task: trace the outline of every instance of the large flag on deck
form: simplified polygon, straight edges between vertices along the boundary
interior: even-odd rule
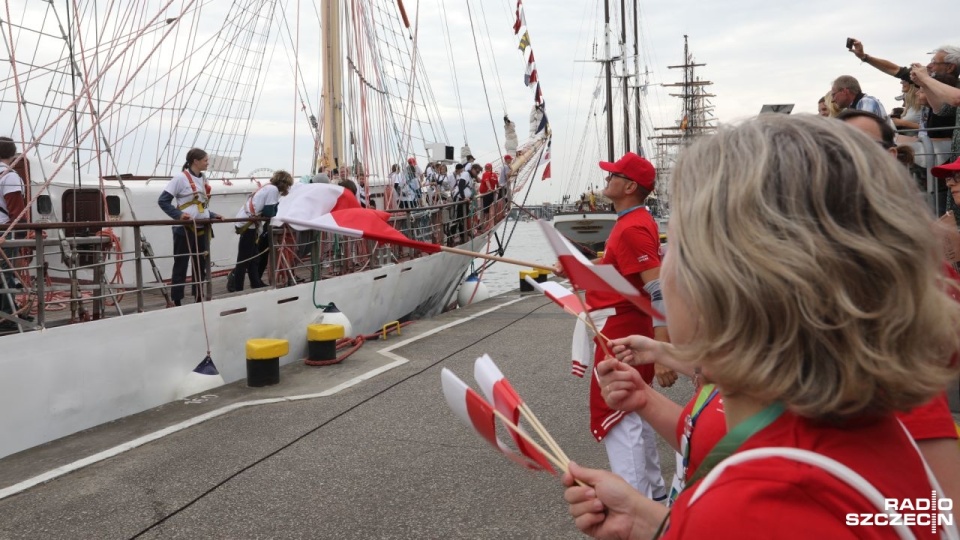
[[[387,222],[390,216],[387,212],[372,209],[350,208],[316,216],[311,219],[300,219],[279,215],[273,220],[288,224],[295,229],[300,230],[313,229],[346,236],[374,240],[381,242],[409,247],[429,253],[436,253],[442,250],[440,245],[412,240],[401,233]]]
[[[531,462],[526,458],[514,452],[497,437],[495,418],[492,405],[467,385],[448,369],[442,368],[441,379],[443,393],[449,407],[466,425],[471,427],[483,438],[495,448],[502,452],[506,457],[523,466],[533,469],[541,469],[537,465]]]
[[[271,222],[276,225],[288,218],[298,220],[308,221],[337,210],[356,208],[360,208],[360,205],[353,193],[340,186],[331,184],[305,184],[295,183],[288,194],[280,199],[276,217]]]
[[[558,257],[561,264],[571,283],[574,287],[588,291],[602,292],[618,294],[628,300],[643,312],[655,319],[665,320],[664,316],[654,309],[649,299],[635,287],[611,265],[595,265],[586,258],[546,221],[538,220],[540,226]]]
[[[519,427],[520,408],[523,401],[503,374],[489,356],[485,354],[481,357],[476,359],[475,364],[474,377],[487,399],[493,403],[495,408]],[[556,474],[548,459],[534,447],[529,444],[514,430],[510,430],[511,435],[521,453],[535,462],[546,471]]]

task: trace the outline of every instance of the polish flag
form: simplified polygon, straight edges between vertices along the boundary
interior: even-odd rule
[[[547,221],[539,220],[540,226],[558,257],[560,262],[572,285],[576,288],[588,291],[603,292],[618,294],[628,300],[643,312],[655,319],[663,320],[664,316],[654,309],[648,297],[639,291],[611,265],[595,265],[587,259],[552,227]]]
[[[288,216],[277,216],[274,220],[288,224],[295,229],[300,230],[312,229],[350,237],[370,239],[385,243],[404,246],[429,253],[436,253],[441,251],[441,245],[412,240],[401,233],[386,221],[391,217],[389,213],[377,210],[358,208],[349,208],[334,211],[308,219],[300,219]]]
[[[488,355],[484,355],[475,361],[474,377],[487,399],[492,402],[498,411],[519,426],[520,408],[523,401],[506,378]],[[511,429],[510,432],[520,452],[532,460],[545,470],[555,475],[555,471],[546,457],[535,448],[528,444],[521,436]]]
[[[507,458],[525,467],[536,470],[541,468],[526,458],[514,452],[497,437],[495,419],[492,406],[481,396],[468,386],[453,373],[444,367],[441,372],[441,380],[444,396],[450,409],[468,426],[473,428],[477,433],[495,448],[502,452]]]
[[[583,305],[586,305],[588,311],[592,308],[584,301],[582,304],[576,293],[558,283],[549,281],[541,283],[527,276],[525,280],[538,291],[542,293],[557,304],[563,308],[578,316],[584,311]]]
[[[360,205],[353,193],[339,185],[327,184],[307,184],[295,183],[287,196],[281,197],[276,216],[273,220],[274,225],[288,218],[307,221],[333,211],[352,208],[360,208]]]

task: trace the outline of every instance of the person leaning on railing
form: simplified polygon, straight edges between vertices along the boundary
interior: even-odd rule
[[[933,77],[926,68],[918,64],[913,64],[911,71],[911,79],[922,88],[931,107],[943,110],[954,109],[954,128],[960,126],[960,89],[955,85],[951,86]],[[954,158],[960,157],[960,129],[954,129],[951,148],[951,152]]]
[[[931,112],[925,125],[938,156],[935,165],[948,159],[946,152],[948,147],[955,155],[957,151],[955,143],[952,148],[949,140],[958,138],[958,130],[954,129],[957,124],[955,106],[945,106],[927,91],[927,98]],[[960,72],[960,47],[945,45],[936,49],[931,60],[925,67],[929,79],[939,81],[951,86],[956,86]],[[854,40],[850,52],[865,63],[883,72],[906,81],[917,84],[926,90],[923,85],[914,78],[912,73],[919,64],[914,64],[910,67],[900,66],[888,60],[871,56],[865,53],[862,42]]]
[[[4,234],[9,223],[23,212],[26,204],[24,194],[24,181],[11,166],[12,162],[16,159],[17,149],[13,140],[8,137],[0,137],[0,234]],[[17,248],[3,248],[4,257],[0,257],[0,273],[3,277],[0,288],[14,289],[17,285],[17,280],[13,271],[8,264],[8,259],[12,263],[16,256]],[[19,308],[15,305],[14,294],[0,294],[0,310],[8,314],[14,314]],[[0,325],[0,330],[18,328],[12,321],[1,320]],[[0,236],[0,246],[7,237],[13,237],[15,231],[9,231],[6,235]]]

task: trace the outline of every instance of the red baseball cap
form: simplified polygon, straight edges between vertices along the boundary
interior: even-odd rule
[[[944,178],[960,172],[960,158],[950,163],[934,167],[931,169],[932,175],[938,178]]]
[[[505,154],[503,159],[506,161],[510,161],[514,158],[511,155],[507,154],[506,156]]]
[[[628,152],[618,160],[612,163],[603,161],[599,162],[599,167],[603,170],[607,172],[623,176],[635,182],[648,191],[653,191],[655,185],[656,171],[655,167],[647,160],[632,152]]]

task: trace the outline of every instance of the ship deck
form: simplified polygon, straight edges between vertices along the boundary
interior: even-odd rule
[[[582,538],[567,514],[558,478],[522,470],[497,454],[448,410],[440,386],[440,368],[448,368],[473,386],[473,359],[488,352],[570,457],[587,466],[606,466],[605,452],[587,430],[586,381],[569,375],[569,342],[573,319],[540,295],[522,297],[513,292],[406,327],[401,337],[369,342],[342,364],[317,368],[295,364],[284,367],[278,386],[254,389],[241,382],[219,388],[199,398],[175,402],[0,459],[0,538],[270,538]],[[666,393],[679,402],[689,399],[693,388],[684,380]],[[113,449],[117,454],[74,470],[79,461]],[[234,406],[234,410],[181,430],[178,426]],[[673,471],[673,452],[661,446],[664,472]],[[252,401],[280,397],[289,398],[281,403],[241,406]],[[141,446],[130,442],[157,432],[167,434]]]

